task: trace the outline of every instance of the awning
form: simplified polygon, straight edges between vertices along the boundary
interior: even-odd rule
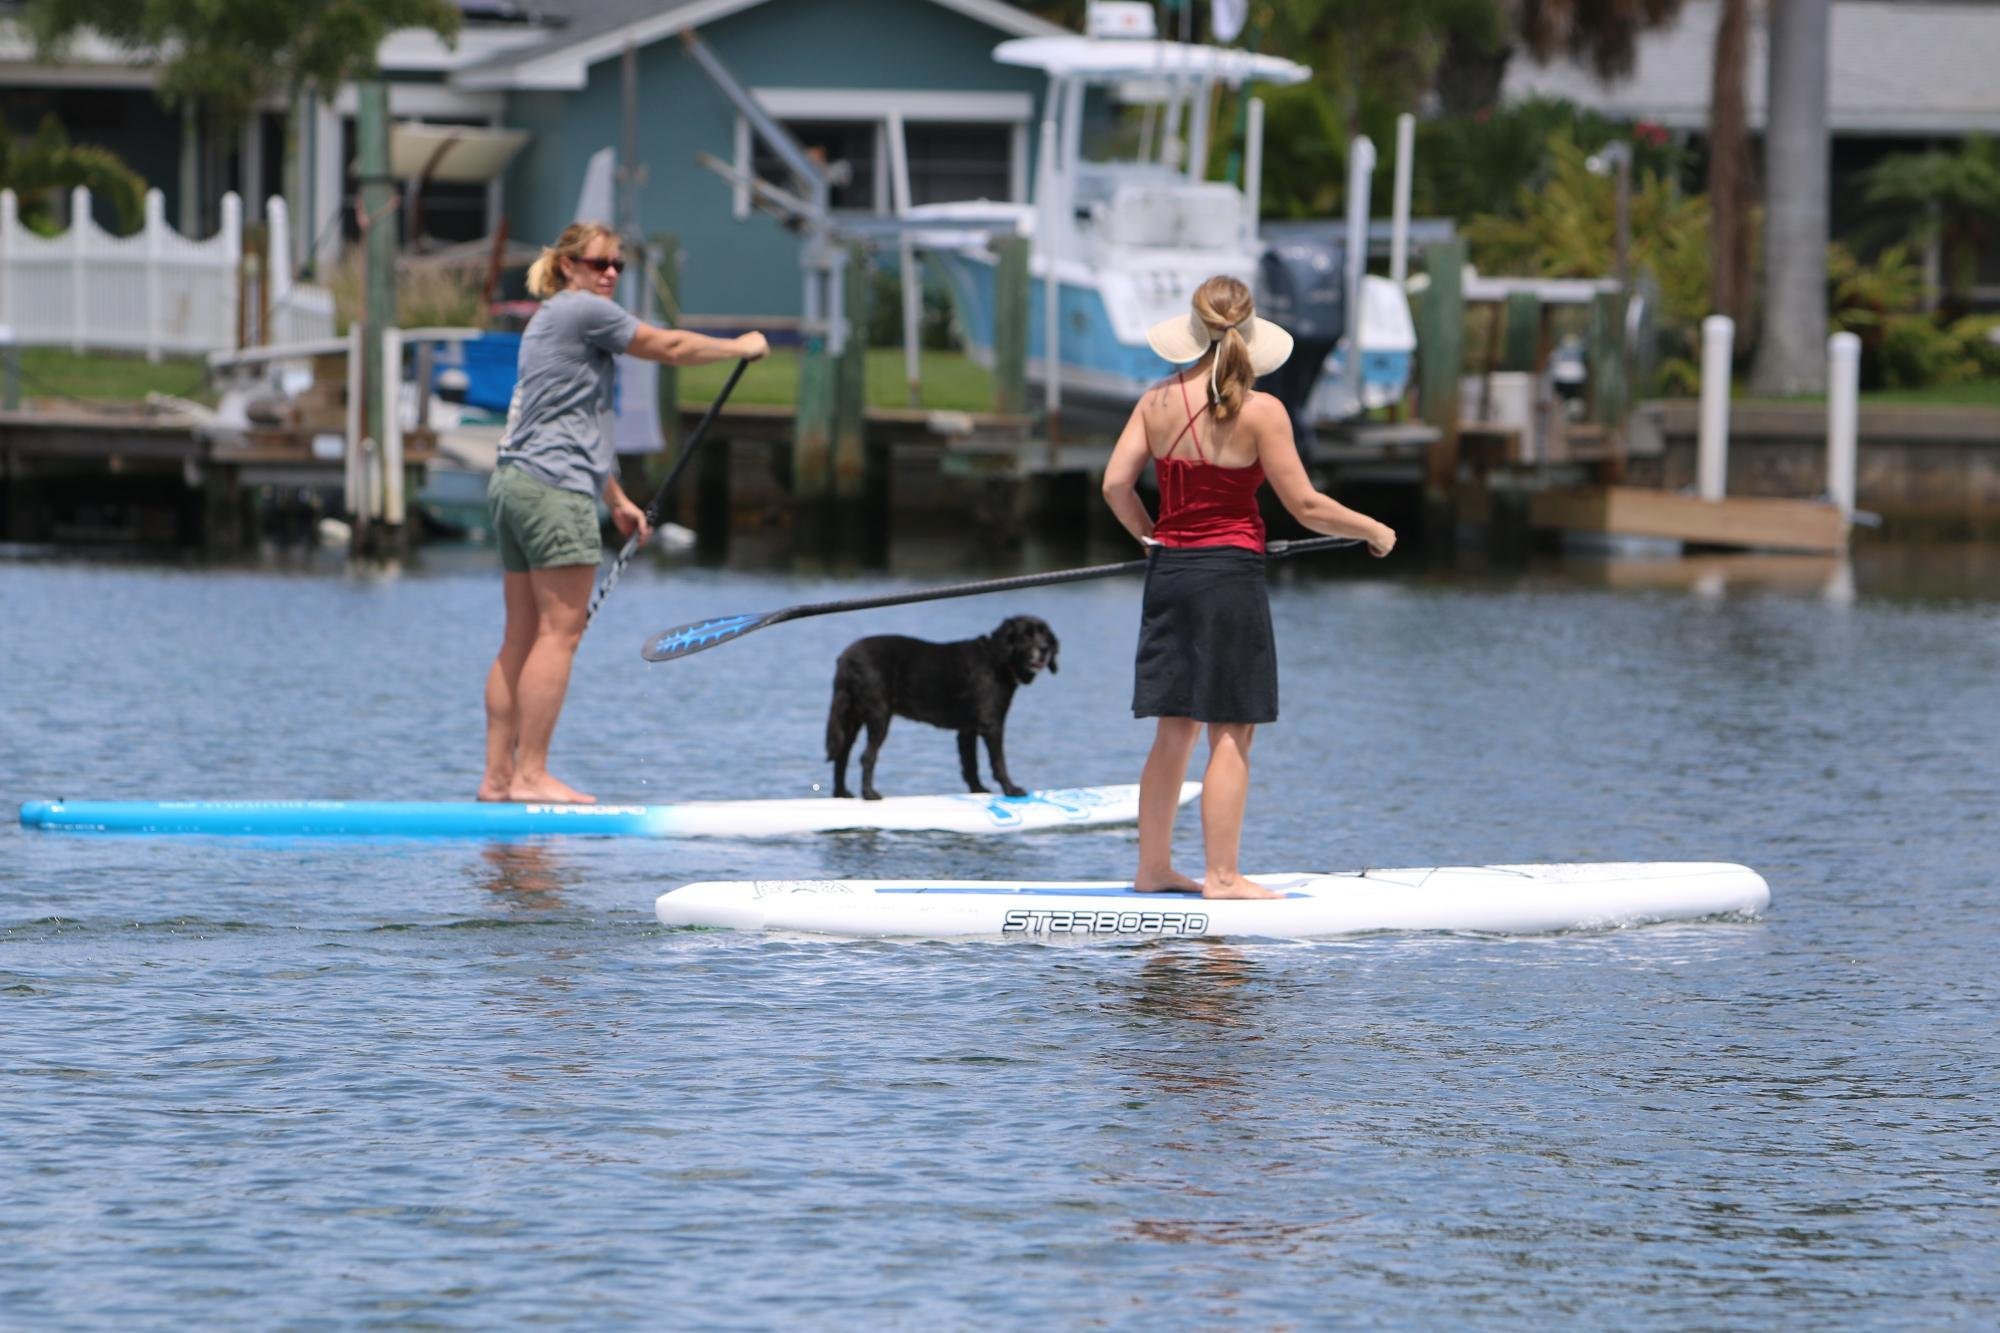
[[[499,175],[530,136],[528,131],[485,127],[436,124],[419,121],[399,121],[390,126],[390,174],[403,180],[424,177],[442,183],[484,183]]]

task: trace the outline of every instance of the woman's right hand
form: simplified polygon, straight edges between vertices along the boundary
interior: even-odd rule
[[[1378,558],[1384,557],[1392,551],[1396,543],[1396,532],[1385,524],[1376,523],[1377,533],[1366,540],[1371,555]]]
[[[769,349],[768,341],[762,332],[752,331],[735,338],[736,353],[742,360],[759,360],[768,355]]]

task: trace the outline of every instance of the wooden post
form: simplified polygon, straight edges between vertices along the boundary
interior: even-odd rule
[[[824,499],[830,491],[829,463],[834,371],[827,354],[825,330],[821,328],[807,331],[801,344],[790,486],[795,501],[807,503]]]
[[[868,467],[865,438],[867,334],[870,310],[871,270],[865,251],[856,246],[849,254],[845,298],[848,333],[836,371],[832,415],[832,497],[845,504],[861,500],[866,490]]]
[[[680,284],[681,253],[677,236],[670,234],[655,234],[649,239],[652,297],[657,306],[661,324],[667,327],[677,326],[680,318]],[[664,450],[656,458],[665,459],[677,457],[681,442],[681,422],[679,408],[678,369],[664,363],[657,368],[656,397]]]
[[[358,84],[357,146],[358,174],[365,224],[365,326],[363,339],[365,409],[368,438],[374,441],[379,461],[390,428],[384,409],[395,402],[394,389],[400,382],[400,365],[386,362],[383,335],[396,324],[396,268],[398,220],[392,212],[395,195],[389,167],[389,110],[386,84],[377,79]],[[378,508],[389,492],[385,477],[371,477],[371,507],[386,529],[396,523]],[[376,545],[397,540],[401,534],[393,531],[375,536]],[[357,539],[368,530],[356,525]]]
[[[1627,394],[1624,317],[1630,293],[1622,287],[1612,292],[1601,292],[1594,298],[1591,311],[1589,359],[1593,420],[1607,428],[1607,439],[1623,419]]]
[[[1463,367],[1464,318],[1463,277],[1466,249],[1464,242],[1453,240],[1429,245],[1425,251],[1425,265],[1429,280],[1419,312],[1418,344],[1420,391],[1424,419],[1440,432],[1440,439],[1430,446],[1426,461],[1425,498],[1427,505],[1449,508],[1457,472],[1459,424],[1459,385]]]
[[[1010,235],[995,238],[990,245],[997,258],[993,356],[994,410],[1003,415],[1025,414],[1027,403],[1026,363],[1030,312],[1029,243],[1026,237]]]
[[[1500,369],[1512,372],[1534,372],[1537,368],[1540,331],[1540,304],[1533,292],[1517,292],[1508,296],[1504,308],[1504,333]]]

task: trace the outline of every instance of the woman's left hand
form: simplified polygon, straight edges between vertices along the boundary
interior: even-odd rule
[[[647,522],[643,511],[629,499],[621,498],[612,508],[613,521],[619,532],[629,538],[637,531],[639,543],[643,544],[651,536],[651,527]]]

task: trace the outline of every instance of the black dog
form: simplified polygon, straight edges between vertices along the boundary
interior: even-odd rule
[[[940,644],[892,634],[857,640],[838,657],[826,735],[827,757],[835,766],[835,797],[851,797],[846,781],[848,756],[859,732],[865,727],[868,739],[861,758],[861,792],[864,799],[880,799],[873,772],[892,717],[898,715],[957,733],[962,772],[970,791],[984,792],[977,769],[975,739],[984,738],[994,778],[1009,797],[1025,793],[1007,774],[1003,745],[1004,722],[1017,685],[1030,684],[1039,670],[1057,671],[1058,640],[1047,624],[1034,616],[1006,618],[990,635]]]

